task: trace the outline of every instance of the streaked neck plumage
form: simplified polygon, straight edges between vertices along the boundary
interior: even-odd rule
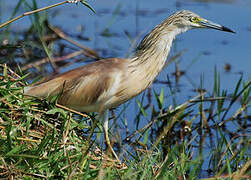
[[[141,82],[146,82],[144,88],[148,88],[163,68],[166,60],[170,51],[171,46],[173,41],[177,35],[184,32],[190,28],[184,27],[178,27],[171,24],[169,18],[163,22],[155,27],[148,35],[146,35],[137,48],[135,53],[132,58],[129,64],[129,68],[131,73],[137,73],[140,78],[138,79],[143,81]]]

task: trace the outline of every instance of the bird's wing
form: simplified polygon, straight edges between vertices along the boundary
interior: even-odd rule
[[[121,80],[121,75],[126,65],[126,60],[115,58],[98,61],[78,68],[62,74],[53,78],[49,81],[40,83],[34,86],[28,87],[24,90],[24,94],[37,97],[44,98],[48,96],[52,96],[59,95],[59,103],[68,107],[81,111],[93,111],[93,106],[96,106],[104,101],[108,100],[109,97],[113,95],[118,87]],[[91,107],[91,110],[88,110],[88,107]]]

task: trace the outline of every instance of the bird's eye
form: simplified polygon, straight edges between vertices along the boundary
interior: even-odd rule
[[[196,22],[197,20],[197,18],[195,17],[191,17],[190,20],[192,22]]]

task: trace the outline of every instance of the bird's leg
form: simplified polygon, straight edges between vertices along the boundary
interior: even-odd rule
[[[120,163],[120,161],[117,155],[113,149],[111,145],[108,133],[109,125],[109,110],[105,110],[102,115],[103,125],[105,140],[108,147],[112,153],[115,158],[116,158],[119,163]]]
[[[72,3],[76,4],[81,0],[68,0],[68,3]]]

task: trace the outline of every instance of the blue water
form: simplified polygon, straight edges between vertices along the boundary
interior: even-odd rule
[[[201,74],[208,80],[204,85],[206,89],[212,86],[214,67],[221,71],[222,87],[228,89],[232,89],[233,84],[238,78],[237,74],[241,72],[246,79],[250,79],[251,55],[250,51],[251,39],[251,23],[248,19],[251,11],[251,2],[230,0],[206,2],[202,1],[176,1],[170,0],[166,1],[158,0],[153,1],[149,0],[129,0],[125,1],[119,0],[98,0],[90,2],[98,14],[93,14],[90,10],[80,4],[77,6],[73,4],[68,4],[49,10],[50,18],[53,25],[60,26],[63,30],[69,34],[78,34],[78,28],[81,24],[84,28],[83,36],[91,38],[89,42],[86,41],[80,42],[94,49],[103,50],[107,51],[100,56],[107,57],[125,57],[131,42],[126,35],[125,31],[129,32],[133,39],[138,35],[142,35],[140,39],[156,25],[177,10],[186,9],[193,11],[208,19],[219,23],[231,28],[237,32],[236,34],[222,32],[211,30],[193,30],[185,33],[177,38],[176,45],[172,50],[171,56],[180,50],[187,49],[181,58],[179,64],[181,71],[190,67],[186,75],[193,80],[194,85],[198,87]],[[5,22],[13,10],[14,6],[18,1],[0,1],[0,12],[2,16],[1,22]],[[11,24],[11,28],[15,31],[21,31],[29,26],[29,18],[25,17]],[[174,71],[174,63],[164,70],[159,78],[166,77],[166,74]],[[189,89],[194,88],[185,78],[181,78],[180,84],[185,88]],[[110,32],[116,35],[112,37],[104,37],[100,35],[108,26]],[[230,73],[224,73],[223,67],[227,63],[231,64],[232,69]],[[38,1],[38,6],[41,7],[52,4],[51,1]],[[118,15],[111,15],[116,9],[120,9]],[[200,59],[190,66],[194,59],[199,58]],[[80,64],[76,64],[69,68],[74,68]],[[51,17],[55,12],[58,16]],[[60,1],[52,1],[55,3]],[[136,5],[138,9],[136,13]]]
[[[251,1],[237,0],[198,1],[178,0],[110,0],[96,0],[89,2],[97,13],[95,14],[81,4],[77,6],[73,4],[68,4],[49,10],[49,16],[52,24],[60,27],[69,34],[79,34],[79,27],[83,25],[83,29],[82,35],[90,38],[90,41],[78,41],[85,45],[96,50],[104,57],[125,57],[131,44],[130,40],[125,32],[128,32],[133,40],[140,35],[140,39],[155,26],[177,10],[186,9],[193,11],[205,18],[226,26],[237,32],[236,34],[227,33],[214,30],[193,30],[181,35],[176,39],[175,44],[171,51],[171,56],[182,50],[186,51],[179,59],[179,68],[186,71],[186,75],[181,77],[178,83],[178,86],[173,89],[175,91],[174,96],[177,104],[181,104],[193,96],[198,95],[192,90],[201,86],[200,79],[204,79],[203,87],[212,93],[214,80],[214,71],[215,67],[219,70],[221,79],[221,88],[226,89],[228,93],[234,92],[234,86],[242,74],[245,80],[251,80],[251,23],[250,19],[251,13]],[[132,133],[135,129],[134,121],[135,115],[140,111],[134,99],[129,102],[126,118],[128,122],[128,127]],[[0,0],[0,12],[2,16],[1,22],[6,21],[18,1],[4,1]],[[167,85],[156,83],[152,87],[158,92],[164,87],[165,97],[165,107],[175,104],[170,96],[171,92]],[[166,81],[168,75],[174,87],[176,81],[172,75],[175,69],[174,63],[163,70],[157,79]],[[25,17],[11,24],[12,31],[22,31],[29,26],[29,18]],[[52,1],[47,0],[38,1],[38,6],[41,7],[52,4]],[[107,27],[113,36],[107,37],[101,36],[102,33]],[[139,127],[143,127],[151,118],[147,117],[140,123]],[[231,72],[225,72],[224,67],[227,63],[231,65]],[[78,66],[85,63],[79,63],[62,70],[62,72]],[[122,133],[125,132],[123,124],[120,124]],[[119,112],[123,106],[115,111]],[[56,13],[55,17],[51,16]],[[53,1],[55,3],[61,1]],[[117,9],[118,13],[115,13]]]

